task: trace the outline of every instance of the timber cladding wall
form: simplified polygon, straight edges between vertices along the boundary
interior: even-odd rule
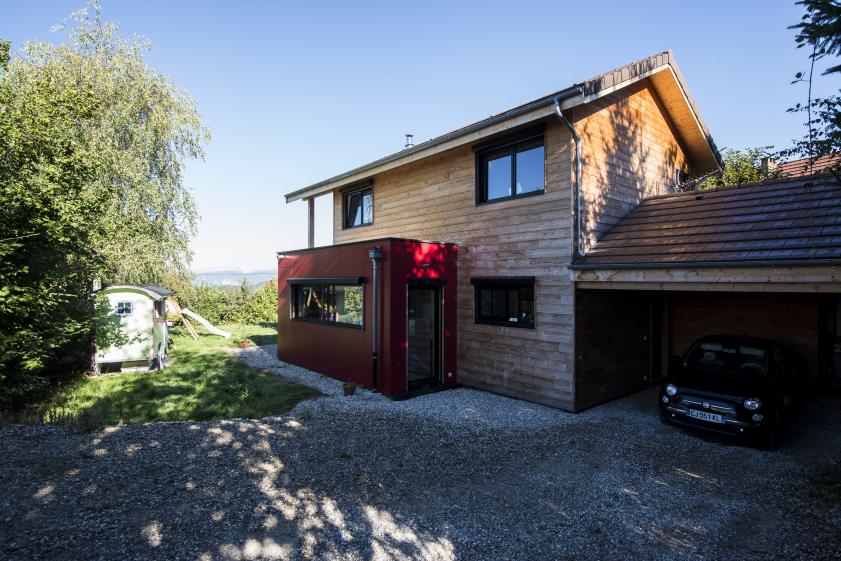
[[[334,191],[334,244],[391,236],[458,243],[458,350],[459,380],[469,385],[570,410],[575,408],[575,297],[568,267],[573,243],[571,206],[573,143],[567,130],[553,117],[546,119],[546,193],[536,196],[476,206],[475,155],[470,146],[462,146],[373,176],[374,213],[372,225],[344,230],[342,192]],[[574,119],[582,135],[584,158],[585,227],[593,240],[648,195],[662,192],[674,179],[675,169],[689,169],[684,153],[658,99],[646,80],[575,111]],[[535,329],[526,329],[475,324],[474,318],[474,293],[469,279],[484,276],[535,276]],[[614,390],[612,385],[599,394],[606,395]],[[621,379],[616,387],[625,388]]]
[[[656,357],[660,294],[642,291],[576,290],[576,322],[575,327],[576,345],[575,411],[630,393],[645,386],[656,376],[651,364],[658,362]]]
[[[582,226],[586,248],[591,246],[645,197],[667,193],[674,183],[676,170],[692,171],[680,142],[657,95],[646,80],[574,110],[574,122],[582,138],[583,168]]]
[[[334,192],[334,244],[390,236],[458,243],[458,351],[459,379],[466,384],[567,409],[573,407],[572,370],[573,298],[568,268],[571,248],[570,192],[571,186],[571,138],[556,120],[546,120],[546,192],[542,195],[477,206],[475,202],[475,155],[468,145],[378,175],[373,178],[374,223],[367,227],[343,229],[341,194]],[[481,276],[534,276],[536,306],[535,329],[528,329],[483,325],[474,323],[474,293],[469,279]]]
[[[717,293],[675,293],[669,295],[669,344],[671,353],[682,355],[695,340],[705,335],[727,334],[746,335],[770,339],[781,342],[795,360],[795,369],[806,376],[811,385],[816,385],[818,377],[819,299],[813,295],[781,294]]]

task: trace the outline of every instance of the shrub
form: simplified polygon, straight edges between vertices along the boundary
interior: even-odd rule
[[[277,323],[277,281],[273,279],[254,289],[246,280],[237,288],[229,288],[207,285],[201,285],[176,292],[181,305],[202,316],[213,324],[235,323],[240,324]]]

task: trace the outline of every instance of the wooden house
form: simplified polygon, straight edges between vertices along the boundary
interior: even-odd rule
[[[405,298],[392,298],[426,276],[422,257],[373,291],[373,268],[396,258],[378,239],[397,238],[428,240],[457,247],[457,258],[445,272],[453,297],[435,296],[439,315],[455,312],[452,323],[436,327],[455,337],[457,370],[435,367],[432,383],[460,383],[569,410],[578,410],[640,388],[663,376],[669,354],[682,352],[695,336],[711,331],[770,335],[785,342],[802,358],[804,374],[817,383],[822,378],[827,341],[834,339],[838,266],[841,250],[834,214],[823,222],[816,220],[841,204],[837,188],[808,180],[703,193],[683,193],[688,178],[700,178],[720,170],[722,160],[669,50],[592,78],[286,195],[286,201],[308,200],[310,247],[314,236],[314,198],[333,194],[333,249],[280,253],[279,357],[319,370],[317,363],[304,357],[341,350],[337,345],[326,349],[318,335],[340,328],[325,322],[315,326],[301,315],[295,284],[333,277],[341,246],[359,244],[382,255],[352,275],[367,289],[362,329],[373,330],[364,353],[352,360],[377,372],[377,356],[388,336],[387,351],[403,357],[390,376],[409,378],[406,358],[428,339],[413,340],[409,329],[387,334],[381,330],[383,314],[410,320],[413,311]],[[306,276],[289,280],[297,260],[308,260]],[[442,345],[431,358],[436,365],[443,364]],[[389,306],[403,307],[397,317]],[[295,336],[310,329],[308,338]]]

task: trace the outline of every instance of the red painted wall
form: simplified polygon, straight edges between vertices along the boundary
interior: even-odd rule
[[[451,244],[440,244],[388,238],[376,240],[286,252],[278,261],[278,358],[344,381],[350,381],[371,389],[373,383],[371,318],[372,268],[367,251],[378,245],[384,251],[380,267],[380,329],[378,390],[387,395],[396,395],[406,392],[406,310],[407,286],[413,279],[433,279],[443,281],[442,352],[443,384],[457,383],[456,347],[457,343],[456,321],[457,247]],[[292,319],[291,287],[288,278],[362,277],[364,281],[364,324],[362,329],[301,321]]]

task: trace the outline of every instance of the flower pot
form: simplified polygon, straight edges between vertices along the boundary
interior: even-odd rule
[[[343,391],[345,396],[353,396],[356,390],[356,386],[355,384],[347,382],[343,384]]]

